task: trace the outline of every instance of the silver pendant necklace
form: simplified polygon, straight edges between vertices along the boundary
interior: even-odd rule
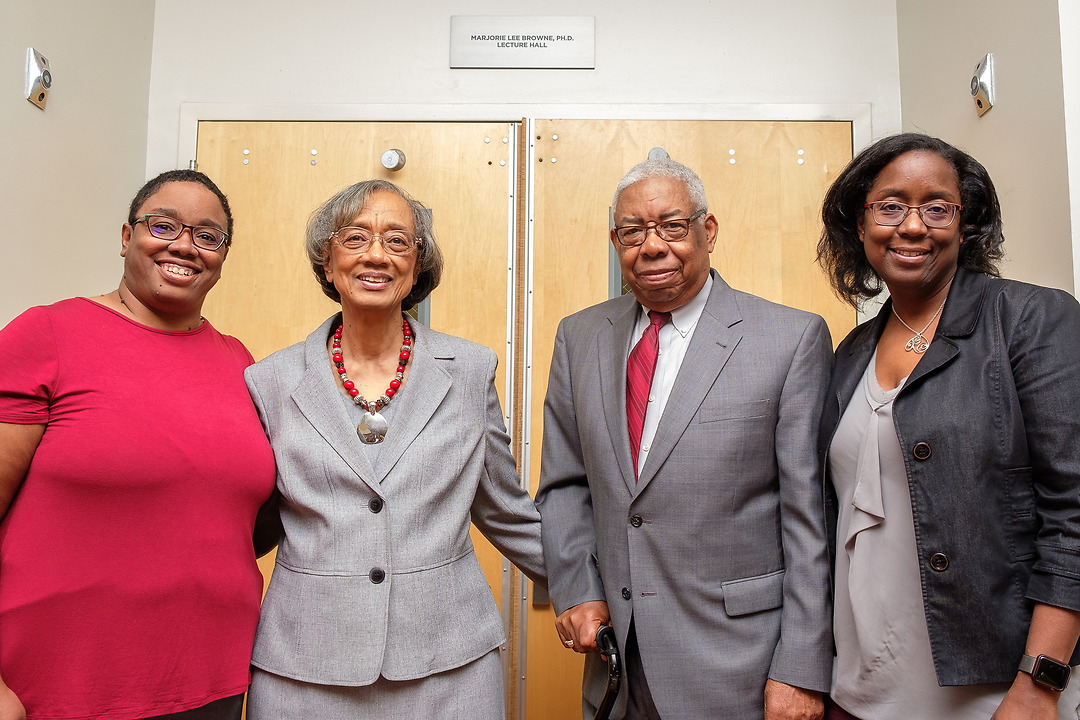
[[[930,342],[925,338],[924,334],[941,312],[947,299],[947,296],[941,303],[936,311],[929,321],[922,330],[917,331],[905,322],[895,310],[895,303],[892,307],[893,313],[903,326],[914,334],[906,343],[904,350],[908,352],[914,352],[917,354],[922,354],[928,349]]]
[[[376,401],[367,401],[355,386],[354,382],[347,377],[341,345],[343,325],[339,325],[334,333],[331,347],[332,359],[343,386],[355,404],[364,409],[365,413],[357,427],[358,438],[365,444],[378,444],[384,440],[388,430],[388,424],[384,416],[378,411],[387,405],[401,386],[406,366],[411,355],[412,333],[407,320],[403,318],[402,322],[403,340],[394,377],[386,390]]]

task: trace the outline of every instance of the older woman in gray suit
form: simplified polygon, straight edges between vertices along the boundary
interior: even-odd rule
[[[518,478],[494,384],[496,357],[490,349],[425,328],[403,314],[437,286],[443,264],[426,208],[392,183],[374,179],[345,188],[315,211],[307,228],[307,253],[324,292],[342,308],[304,340],[250,367],[245,377],[277,459],[281,533],[277,564],[266,596],[255,643],[248,717],[254,720],[297,718],[433,717],[503,718],[504,703],[498,647],[504,640],[501,618],[470,541],[470,518],[493,544],[533,580],[544,581],[539,516]]]

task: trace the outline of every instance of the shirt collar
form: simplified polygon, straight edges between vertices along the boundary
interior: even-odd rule
[[[703,286],[695,296],[687,303],[671,312],[671,324],[678,333],[684,338],[693,330],[707,302],[713,283],[711,272],[707,277]],[[641,306],[638,325],[643,328],[643,323],[648,324],[648,311],[645,307]]]

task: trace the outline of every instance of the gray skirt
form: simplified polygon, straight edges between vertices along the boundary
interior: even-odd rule
[[[417,718],[440,719],[505,720],[502,664],[497,649],[461,667],[411,681],[391,681],[381,677],[372,685],[355,687],[315,684],[284,677],[253,667],[247,712],[247,720],[357,720],[368,718],[383,720],[413,720]]]

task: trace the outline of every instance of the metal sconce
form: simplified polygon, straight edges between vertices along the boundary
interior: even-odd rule
[[[48,60],[33,48],[27,48],[26,82],[26,99],[33,104],[44,110],[46,106],[47,99],[53,80]]]
[[[995,100],[993,57],[991,53],[987,53],[984,57],[976,66],[970,81],[970,90],[979,116],[983,115],[993,107]]]

